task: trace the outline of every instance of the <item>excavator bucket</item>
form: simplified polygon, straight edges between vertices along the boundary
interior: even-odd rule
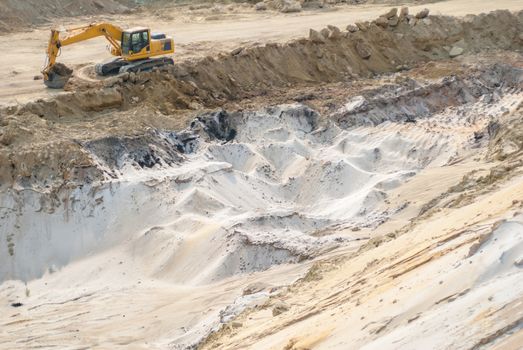
[[[73,70],[61,63],[56,63],[58,64],[53,65],[49,71],[46,76],[44,74],[44,84],[49,88],[56,89],[60,89],[64,87],[72,75]]]

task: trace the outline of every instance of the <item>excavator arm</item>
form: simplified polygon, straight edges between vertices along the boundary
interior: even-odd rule
[[[115,56],[121,56],[122,52],[120,41],[121,41],[123,31],[120,27],[107,23],[95,23],[87,26],[72,28],[67,30],[65,36],[58,30],[52,29],[47,51],[47,58],[46,65],[42,72],[44,78],[44,82],[48,87],[57,88],[63,87],[69,78],[71,72],[66,72],[55,67],[57,58],[61,47],[98,37],[103,36],[108,40],[111,45],[111,53]]]

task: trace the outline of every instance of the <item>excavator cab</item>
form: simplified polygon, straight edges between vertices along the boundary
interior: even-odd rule
[[[137,29],[129,31],[124,31],[122,35],[122,56],[130,56],[138,54],[142,54],[146,53],[150,51],[150,30],[143,28],[145,29]],[[141,52],[145,50],[145,52]]]

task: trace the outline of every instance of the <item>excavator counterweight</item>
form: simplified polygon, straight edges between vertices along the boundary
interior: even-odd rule
[[[63,88],[72,74],[72,70],[56,61],[62,47],[97,37],[103,36],[111,44],[110,53],[117,58],[108,62],[97,64],[95,68],[96,73],[100,75],[106,75],[124,72],[136,72],[148,70],[157,67],[175,64],[171,57],[155,57],[168,55],[174,53],[174,41],[163,34],[151,34],[150,28],[136,28],[124,30],[117,26],[109,23],[96,23],[86,26],[68,29],[64,33],[53,28],[47,50],[47,63],[42,72],[45,85],[50,88]]]

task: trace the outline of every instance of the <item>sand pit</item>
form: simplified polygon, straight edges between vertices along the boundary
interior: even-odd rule
[[[469,348],[517,344],[521,328],[522,205],[523,65],[519,32],[523,13],[498,12],[459,19],[441,16],[408,16],[399,12],[340,31],[333,27],[292,42],[242,48],[234,53],[178,64],[172,69],[118,76],[93,84],[73,80],[68,93],[0,109],[0,301],[0,349],[41,347],[88,348],[195,349]],[[458,56],[454,46],[464,48]]]
[[[234,143],[200,142],[193,153],[183,154],[186,159],[181,166],[171,168],[168,161],[162,161],[162,153],[151,148],[157,163],[144,162],[154,156],[129,153],[133,146],[140,152],[140,143],[126,143],[120,155],[115,155],[116,143],[110,143],[111,158],[117,162],[107,164],[99,155],[104,154],[106,141],[91,142],[87,149],[93,152],[101,167],[118,167],[116,180],[67,191],[65,206],[54,207],[52,202],[45,202],[45,196],[29,192],[16,199],[33,208],[35,213],[18,215],[7,214],[6,221],[32,236],[13,236],[13,254],[9,259],[12,265],[2,263],[2,280],[13,278],[27,280],[38,278],[49,269],[56,270],[71,261],[135,235],[139,246],[153,238],[153,246],[163,245],[171,247],[156,268],[147,263],[155,276],[159,274],[177,282],[211,282],[240,273],[262,270],[276,264],[313,257],[342,243],[359,239],[359,235],[314,234],[341,225],[350,226],[350,220],[372,226],[387,219],[387,215],[376,211],[377,204],[387,197],[386,191],[400,184],[424,167],[431,165],[443,165],[456,155],[464,140],[440,137],[439,133],[426,131],[421,125],[409,127],[385,124],[373,129],[370,135],[368,127],[344,132],[332,123],[319,127],[320,115],[302,105],[288,105],[231,117],[237,133]],[[42,221],[47,223],[43,231],[33,229]],[[203,252],[213,252],[208,259],[201,260]],[[4,207],[16,205],[14,198],[12,203],[5,202]],[[162,268],[168,261],[167,272]],[[306,191],[310,186],[317,191]]]
[[[73,312],[85,339],[66,338],[69,344],[92,344],[94,331],[101,324],[114,326],[114,317],[125,318],[114,338],[104,336],[100,346],[111,346],[124,340],[133,343],[143,338],[154,347],[186,348],[199,343],[247,309],[269,303],[287,290],[285,286],[304,276],[311,263],[317,258],[342,250],[355,252],[377,241],[379,230],[402,220],[415,219],[426,199],[400,198],[403,186],[416,181],[418,174],[454,166],[461,159],[487,156],[488,124],[517,107],[521,97],[522,70],[506,65],[492,65],[463,80],[446,77],[434,82],[411,81],[364,91],[362,95],[351,96],[327,117],[302,104],[279,105],[252,111],[223,111],[201,114],[182,132],[152,131],[145,136],[103,138],[82,143],[83,151],[106,178],[81,186],[49,191],[9,191],[2,196],[2,221],[8,244],[2,246],[0,276],[6,312],[36,319],[54,310],[60,314]],[[59,333],[35,324],[38,337],[27,344],[51,344]],[[160,319],[159,327],[140,326],[141,314]],[[245,287],[254,282],[263,283],[260,291],[242,296]],[[7,329],[21,339],[26,329],[12,324]],[[14,347],[19,342],[10,336],[1,346]],[[443,96],[461,96],[450,104]],[[460,180],[460,168],[456,168],[455,182]],[[92,305],[109,302],[102,310]],[[147,294],[156,300],[145,303]],[[22,302],[20,309],[11,307]],[[367,118],[360,117],[365,109]]]

